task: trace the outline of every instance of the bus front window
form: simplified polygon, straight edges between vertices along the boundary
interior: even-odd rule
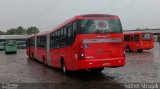
[[[144,40],[148,40],[152,39],[152,34],[150,33],[143,33],[142,36],[143,41]]]
[[[122,32],[122,29],[119,19],[111,19],[105,20],[107,19],[103,20],[96,20],[87,19],[83,20],[80,20],[80,25],[82,32],[81,30],[82,34],[96,34],[107,33],[118,32]]]
[[[11,46],[16,44],[16,41],[10,40],[9,39],[6,43],[6,45],[7,45]]]

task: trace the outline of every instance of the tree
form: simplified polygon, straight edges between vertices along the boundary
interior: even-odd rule
[[[0,35],[5,35],[5,32],[1,31],[0,30]]]
[[[12,28],[8,30],[7,30],[6,34],[9,35],[15,35],[16,33],[16,29]]]
[[[24,27],[19,26],[16,30],[16,34],[19,35],[24,35],[26,31],[24,31],[26,30],[22,28]]]
[[[39,32],[39,29],[36,27],[29,27],[28,29],[24,29],[24,28],[20,26],[16,28],[12,28],[8,30],[7,30],[6,34],[9,35],[23,35],[27,34],[30,35],[35,34]]]
[[[26,31],[27,34],[30,35],[35,34],[39,32],[39,29],[36,27],[29,27]]]
[[[22,29],[24,28],[20,26],[17,28],[12,28],[8,30],[7,30],[6,34],[9,35],[24,35],[26,33],[25,29]]]

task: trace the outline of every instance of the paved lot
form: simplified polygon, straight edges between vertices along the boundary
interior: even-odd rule
[[[155,43],[155,48],[151,50],[145,51],[142,53],[126,53],[126,65],[125,67],[110,69],[112,68],[105,68],[105,70],[100,74],[93,74],[89,72],[86,71],[82,72],[78,72],[68,75],[64,75],[60,70],[51,68],[40,63],[40,62],[28,59],[26,55],[25,50],[18,50],[18,54],[11,54],[7,55],[2,52],[4,51],[0,51],[0,82],[3,83],[51,83],[53,84],[55,88],[59,88],[61,86],[60,89],[62,88],[65,89],[66,87],[64,88],[61,85],[69,85],[69,87],[73,87],[78,89],[82,89],[87,88],[97,89],[97,84],[100,84],[101,88],[112,87],[117,87],[117,89],[124,88],[120,86],[116,83],[160,83],[160,47],[158,43]]]

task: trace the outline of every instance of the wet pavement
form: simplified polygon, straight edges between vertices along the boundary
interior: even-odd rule
[[[150,50],[145,51],[142,53],[126,53],[126,65],[125,67],[117,68],[106,68],[99,74],[94,74],[88,71],[74,72],[73,73],[69,75],[65,75],[58,69],[52,68],[45,65],[35,60],[32,60],[28,58],[25,52],[25,50],[18,50],[17,54],[10,54],[6,55],[3,51],[0,51],[0,83],[28,83],[31,85],[37,83],[42,83],[38,85],[44,85],[42,86],[44,87],[40,86],[39,89],[47,89],[48,86],[49,88],[49,84],[53,89],[68,89],[69,86],[69,89],[103,89],[101,88],[107,89],[105,88],[112,89],[121,89],[125,88],[119,83],[160,83],[160,48],[158,43],[155,43],[155,48]]]

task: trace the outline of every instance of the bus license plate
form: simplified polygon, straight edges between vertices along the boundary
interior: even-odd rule
[[[111,64],[107,62],[102,64],[104,65],[102,66],[106,66]]]

